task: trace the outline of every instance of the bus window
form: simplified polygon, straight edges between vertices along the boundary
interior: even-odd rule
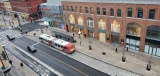
[[[56,46],[57,46],[56,42],[55,45]]]
[[[68,37],[68,41],[71,41],[69,39]]]
[[[62,36],[59,36],[60,39],[62,39]]]
[[[56,38],[58,38],[58,35],[56,33]]]
[[[57,46],[60,47],[60,45]]]

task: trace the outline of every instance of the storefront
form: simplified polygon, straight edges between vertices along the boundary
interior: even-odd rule
[[[102,19],[101,18],[98,22],[99,30],[98,29],[99,33],[99,40],[102,42],[106,42],[106,24],[104,20]]]
[[[126,36],[126,47],[128,47],[128,49],[135,50],[135,51],[139,51],[140,39],[141,30],[141,26],[139,24],[135,23],[130,23],[128,24],[127,25],[127,29],[126,33],[127,31]]]
[[[112,20],[111,27],[111,43],[115,45],[119,45],[119,41],[120,27],[120,23],[115,20],[113,22]]]
[[[87,20],[88,29],[88,33],[89,37],[94,38],[94,21],[90,16]]]
[[[43,4],[41,4],[40,7],[42,14],[42,18],[43,16],[42,20],[45,22],[43,23],[49,26],[49,27],[53,27],[61,29],[65,30],[63,29],[65,29],[64,26],[63,15],[62,11],[62,7],[60,6],[49,5],[45,3]]]
[[[145,43],[145,47],[144,52],[148,54],[152,54],[156,56],[159,56],[160,58],[160,26],[152,25],[148,27],[147,30]]]

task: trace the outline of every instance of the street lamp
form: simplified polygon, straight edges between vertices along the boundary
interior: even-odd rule
[[[122,62],[125,62],[126,61],[126,57],[124,56],[125,54],[125,50],[123,50]]]
[[[151,61],[153,53],[153,48],[152,46],[152,51],[150,59],[148,64],[147,65],[146,70],[150,71],[151,69]]]

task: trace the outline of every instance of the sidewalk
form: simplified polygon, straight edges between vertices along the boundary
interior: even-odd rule
[[[75,43],[77,51],[93,58],[99,61],[101,61],[107,64],[113,65],[122,69],[125,69],[131,72],[137,73],[141,75],[148,76],[160,76],[160,58],[156,57],[153,57],[152,60],[151,64],[152,66],[151,71],[147,71],[146,69],[146,65],[148,64],[150,57],[151,56],[143,53],[133,51],[125,52],[126,62],[122,62],[121,60],[123,55],[123,51],[126,50],[121,47],[117,47],[118,49],[118,53],[115,53],[115,50],[116,46],[114,46],[108,43],[104,43],[94,39],[91,41],[92,49],[93,50],[89,50],[88,45],[89,47],[89,38],[85,38],[81,36],[82,41],[81,42],[81,47],[79,43],[80,41],[78,34],[76,34],[74,38],[77,42]],[[42,31],[47,34],[51,34],[51,31],[56,31],[61,32],[65,34],[71,35],[72,37],[72,33],[68,33],[64,31],[53,28],[49,28],[49,30],[47,33],[46,28]],[[43,34],[39,31],[36,31],[36,36],[40,36],[38,35]],[[35,31],[28,33],[28,35],[32,35],[33,37],[33,34]],[[106,52],[106,55],[102,55],[102,52]]]
[[[6,74],[9,76],[40,76],[36,73],[26,65],[24,63],[22,68],[20,65],[21,61],[12,54],[10,52],[6,51],[10,59],[11,61],[12,59],[12,67],[10,71],[8,71],[10,72]]]

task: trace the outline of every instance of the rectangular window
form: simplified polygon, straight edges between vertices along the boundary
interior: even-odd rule
[[[121,12],[118,12],[117,15],[117,17],[121,17]]]
[[[114,16],[114,11],[111,11],[110,14],[110,16]]]
[[[128,12],[127,17],[132,17],[132,8],[128,8]]]
[[[150,9],[149,11],[149,15],[148,19],[154,19],[155,15],[155,10],[154,9]]]

